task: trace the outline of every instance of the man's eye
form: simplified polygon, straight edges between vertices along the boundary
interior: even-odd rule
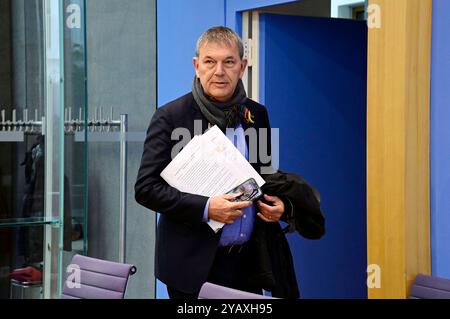
[[[225,64],[230,65],[234,65],[234,61],[233,60],[229,60],[225,62],[227,63]]]
[[[211,60],[206,60],[205,63],[207,64],[211,64],[214,62]]]

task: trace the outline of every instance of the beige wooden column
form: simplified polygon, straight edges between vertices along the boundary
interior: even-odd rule
[[[369,298],[404,298],[408,296],[410,286],[418,273],[430,274],[430,271],[429,133],[431,24],[432,0],[369,0],[369,5],[378,5],[381,10],[381,29],[369,28],[368,65],[368,133],[367,198],[368,264],[378,264],[381,270],[381,288],[369,288]]]

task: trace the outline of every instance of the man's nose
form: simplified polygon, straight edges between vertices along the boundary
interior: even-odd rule
[[[222,76],[224,73],[224,68],[222,63],[220,62],[216,64],[215,75],[220,76]]]

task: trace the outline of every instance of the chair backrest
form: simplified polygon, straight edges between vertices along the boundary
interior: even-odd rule
[[[409,299],[450,299],[450,280],[442,278],[429,276],[418,274],[412,288]]]
[[[206,282],[207,283],[203,284],[199,294],[199,299],[277,299],[272,297],[243,291],[230,288]]]
[[[126,289],[129,276],[136,272],[136,267],[132,265],[108,261],[79,255],[75,255],[67,269],[67,276],[61,296],[62,299],[123,299],[125,294]]]

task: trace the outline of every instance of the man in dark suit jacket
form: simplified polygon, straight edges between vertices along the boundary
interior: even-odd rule
[[[228,128],[245,130],[254,128],[257,138],[256,142],[243,134],[237,134],[238,144],[245,146],[242,153],[252,160],[250,162],[259,174],[262,167],[271,166],[259,157],[261,144],[270,154],[270,126],[267,112],[265,107],[247,98],[241,79],[247,64],[243,56],[243,45],[238,35],[230,29],[223,27],[215,27],[206,31],[197,42],[196,56],[193,61],[196,73],[191,93],[185,95],[160,108],[155,112],[149,127],[135,189],[136,200],[142,205],[161,214],[157,228],[155,276],[166,284],[171,298],[196,298],[203,283],[207,281],[238,289],[254,292],[261,292],[260,288],[254,286],[247,280],[251,271],[248,242],[251,238],[254,222],[257,217],[268,223],[275,223],[279,221],[284,211],[284,204],[278,197],[265,195],[264,202],[237,202],[232,200],[238,195],[224,195],[210,198],[182,192],[170,186],[159,175],[172,159],[172,151],[178,142],[171,134],[178,128],[186,128],[192,136],[203,133],[210,125],[217,125],[224,131]],[[227,224],[216,234],[207,223],[210,218]],[[203,124],[201,132],[196,132],[196,121]],[[261,129],[266,129],[267,134],[260,134]]]

